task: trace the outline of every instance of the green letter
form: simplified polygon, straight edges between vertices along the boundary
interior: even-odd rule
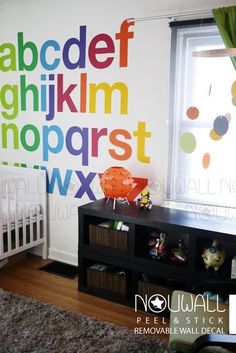
[[[16,71],[16,51],[14,45],[10,43],[5,43],[0,46],[0,53],[3,53],[5,49],[9,49],[9,53],[0,57],[0,70],[4,72],[11,71]],[[5,62],[7,63],[4,63]]]
[[[26,82],[25,75],[21,75],[20,77],[20,81],[21,99],[21,109],[22,111],[26,111],[26,95],[29,90],[32,94],[33,100],[33,109],[34,111],[38,111],[39,109],[39,97],[38,90],[37,86],[33,84],[28,84],[30,85],[26,86]]]
[[[13,148],[15,149],[19,149],[19,137],[18,128],[15,124],[11,123],[12,124],[2,124],[2,147],[4,148],[8,148],[8,137],[7,139],[8,133],[7,135],[9,129],[10,130],[12,131],[13,143]]]
[[[33,42],[29,42],[23,43],[23,32],[19,32],[18,35],[18,54],[19,66],[19,70],[33,71],[36,67],[38,62],[38,51],[36,46]],[[27,48],[30,52],[31,54],[31,62],[29,63],[25,63],[25,51]]]
[[[33,125],[27,124],[22,128],[20,136],[22,145],[26,151],[34,151],[38,149],[40,142],[40,135],[38,129]],[[29,144],[26,140],[26,135],[28,131],[31,131],[33,136],[33,143]],[[32,140],[31,138],[30,140]]]
[[[18,113],[18,86],[16,85],[10,86],[12,85],[7,84],[3,86],[0,93],[0,100],[3,108],[4,108],[7,110],[13,109],[11,113],[4,111],[2,111],[2,115],[5,119],[9,119],[10,120],[16,118],[16,117]],[[7,100],[7,96],[9,99],[9,95],[11,95],[12,99],[10,102]]]

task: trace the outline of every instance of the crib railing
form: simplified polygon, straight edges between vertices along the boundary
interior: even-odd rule
[[[1,166],[0,169],[0,260],[43,243],[43,257],[47,258],[47,229],[46,186],[46,175],[45,171],[23,168]]]

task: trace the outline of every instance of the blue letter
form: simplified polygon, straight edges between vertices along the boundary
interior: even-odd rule
[[[43,126],[43,159],[44,161],[48,161],[49,159],[49,152],[54,153],[54,154],[59,153],[62,149],[64,144],[63,133],[61,129],[57,126],[55,125],[51,125],[53,126]],[[53,142],[52,145],[50,145],[49,140],[49,136],[51,132],[54,134]],[[55,134],[56,136],[56,145],[55,142]]]
[[[60,45],[54,40],[47,40],[42,46],[40,52],[40,57],[41,65],[47,70],[55,70],[58,66],[60,62],[60,59],[58,58],[54,59],[54,60],[50,65],[46,60],[46,52],[48,48],[48,47],[52,47],[55,51],[60,51]]]
[[[53,168],[51,178],[50,180],[47,172],[47,192],[52,194],[54,190],[55,184],[57,184],[60,195],[65,196],[67,195],[67,193],[71,179],[72,174],[72,170],[66,170],[66,174],[65,175],[63,183],[61,177],[61,176],[59,168]]]

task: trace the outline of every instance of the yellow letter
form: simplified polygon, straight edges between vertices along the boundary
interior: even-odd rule
[[[146,123],[144,122],[138,122],[138,126],[137,131],[134,131],[133,134],[136,138],[137,136],[137,157],[140,162],[146,163],[150,163],[150,157],[146,156],[145,155],[145,139],[151,137],[151,132],[147,132],[146,129]]]
[[[96,113],[96,95],[98,90],[103,90],[104,92],[104,96],[105,106],[104,113],[106,113],[111,114],[112,100],[112,94],[114,90],[116,90],[120,91],[120,114],[127,114],[128,112],[128,90],[127,86],[123,83],[122,82],[118,82],[114,83],[111,87],[108,83],[104,82],[102,82],[97,85],[95,84],[90,84],[90,107],[89,109],[90,113]]]

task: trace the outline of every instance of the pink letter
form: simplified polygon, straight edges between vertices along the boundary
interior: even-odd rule
[[[103,60],[98,61],[97,56],[97,55],[102,54],[108,54],[112,53],[112,55],[115,51],[115,49],[114,44],[112,39],[109,35],[105,34],[101,34],[97,35],[91,40],[88,51],[89,57],[91,63],[95,68],[102,69],[106,68],[111,65],[111,64],[115,58],[110,56]],[[96,48],[97,45],[100,41],[105,42],[106,46],[102,47],[101,46],[97,47]]]

